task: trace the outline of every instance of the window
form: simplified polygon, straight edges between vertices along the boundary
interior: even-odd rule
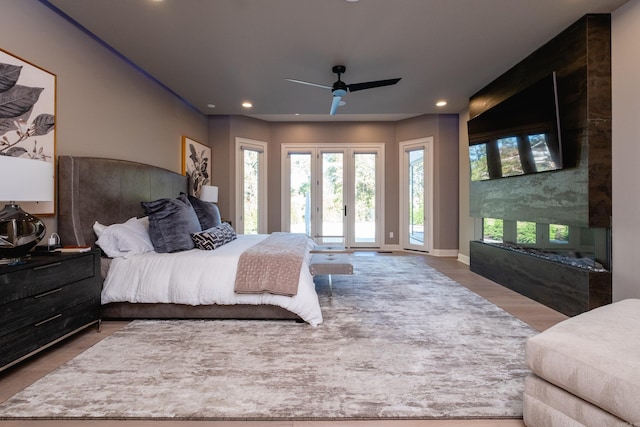
[[[553,244],[569,244],[569,225],[551,224],[549,226],[549,242]]]
[[[483,241],[498,243],[496,242],[503,242],[504,228],[502,219],[484,218],[483,221]]]
[[[311,196],[311,191],[312,183],[311,179],[312,159],[311,153],[296,153],[294,152],[289,154],[290,167],[289,184],[290,199],[289,220],[290,231],[294,233],[303,233],[311,236]]]
[[[531,245],[535,245],[537,241],[536,234],[536,222],[517,221],[516,229],[517,233],[517,243],[520,244]]]
[[[266,142],[254,141],[236,137],[236,177],[237,189],[236,193],[240,196],[236,200],[236,217],[234,227],[239,234],[247,234],[267,233],[267,223],[266,219],[267,205],[267,189],[266,152],[267,146]]]

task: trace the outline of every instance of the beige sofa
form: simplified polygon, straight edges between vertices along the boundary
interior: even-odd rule
[[[524,403],[524,422],[528,427],[598,426],[640,426],[640,299],[628,299],[589,311],[564,321],[528,340],[526,348],[526,361],[531,373],[525,382]]]

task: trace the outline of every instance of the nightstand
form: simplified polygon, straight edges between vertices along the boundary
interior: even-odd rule
[[[102,283],[100,275],[100,250],[94,250],[84,253],[34,253],[26,263],[12,266],[0,266],[0,355],[0,371],[5,369],[89,326],[100,323],[100,298]]]

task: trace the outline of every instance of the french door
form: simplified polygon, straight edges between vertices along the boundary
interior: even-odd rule
[[[382,233],[382,185],[384,173],[383,145],[365,146],[347,146],[283,145],[283,200],[282,208],[283,214],[282,229],[294,232],[303,232],[314,238],[319,243],[343,243],[348,247],[381,247]]]
[[[433,138],[428,138],[408,141],[399,143],[400,149],[400,242],[403,249],[408,249],[428,252],[432,249],[433,233],[432,227],[433,223],[432,195],[433,177]]]

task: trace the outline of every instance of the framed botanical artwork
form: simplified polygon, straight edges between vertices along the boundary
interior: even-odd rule
[[[189,193],[194,196],[199,197],[203,185],[209,185],[211,174],[211,148],[183,135],[182,140],[182,174],[188,176],[189,189]]]
[[[56,101],[56,75],[41,68],[0,48],[0,155],[28,158],[53,163],[55,172],[55,148],[56,144],[55,127]],[[49,202],[20,202],[21,207],[27,212],[38,215],[53,215],[55,211],[55,201]],[[55,195],[55,180],[51,180],[51,184]]]

